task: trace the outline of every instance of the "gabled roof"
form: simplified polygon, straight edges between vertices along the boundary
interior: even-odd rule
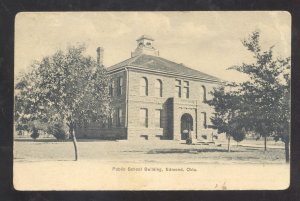
[[[107,69],[108,71],[112,71],[126,67],[130,66],[133,67],[137,67],[140,69],[149,70],[153,70],[168,73],[176,74],[184,76],[196,77],[196,78],[214,81],[219,82],[223,81],[222,80],[218,78],[187,67],[182,64],[179,64],[163,58],[155,56],[142,54],[135,57],[130,58],[126,60],[112,66]]]

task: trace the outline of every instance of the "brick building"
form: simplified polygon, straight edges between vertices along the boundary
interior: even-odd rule
[[[206,104],[206,100],[210,98],[209,92],[214,87],[221,83],[220,79],[187,67],[181,64],[170,61],[159,56],[159,51],[153,47],[154,40],[150,37],[143,35],[137,41],[137,47],[131,54],[131,58],[107,68],[112,80],[110,88],[113,104],[113,113],[110,119],[106,122],[100,125],[95,123],[77,130],[77,137],[84,137],[135,140],[138,139],[146,139],[151,140],[158,139],[183,140],[187,138],[187,131],[190,130],[193,138],[198,140],[205,139],[212,139],[212,134],[216,132],[210,127],[210,118],[214,113],[213,109]],[[103,54],[103,48],[97,48],[98,56],[97,60],[101,65]]]

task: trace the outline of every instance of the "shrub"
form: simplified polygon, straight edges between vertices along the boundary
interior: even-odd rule
[[[191,138],[187,138],[186,140],[186,144],[192,144],[192,139]]]
[[[35,140],[39,137],[39,133],[37,128],[33,127],[32,130],[32,134],[30,135],[32,139],[33,138]]]
[[[66,140],[68,137],[68,135],[64,129],[64,127],[62,123],[54,122],[56,123],[53,123],[49,125],[47,131],[48,129],[48,133],[52,134],[57,140]]]
[[[244,140],[246,135],[246,133],[245,129],[237,129],[233,131],[232,132],[233,139],[237,142],[240,142]]]

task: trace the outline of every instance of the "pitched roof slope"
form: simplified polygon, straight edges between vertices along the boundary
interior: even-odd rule
[[[187,67],[182,64],[179,64],[166,59],[160,57],[142,54],[141,55],[134,57],[128,59],[112,66],[108,68],[108,71],[111,71],[120,68],[128,66],[134,66],[143,69],[161,71],[163,72],[172,73],[188,76],[197,77],[201,79],[207,79],[220,82],[222,80],[218,78]]]

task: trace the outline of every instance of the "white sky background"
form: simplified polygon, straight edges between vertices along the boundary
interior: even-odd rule
[[[239,73],[232,70],[226,70],[228,67],[251,61],[251,56],[240,41],[256,29],[260,31],[263,48],[267,48],[275,44],[274,53],[283,57],[291,56],[291,18],[288,12],[263,11],[257,12],[209,12],[80,12],[40,13],[20,13],[16,16],[15,29],[15,75],[18,75],[29,67],[33,60],[40,60],[44,57],[52,54],[59,49],[65,49],[69,45],[85,43],[87,47],[87,53],[96,59],[96,48],[100,46],[104,47],[104,63],[107,67],[129,58],[131,53],[136,47],[136,39],[144,34],[152,36],[155,40],[154,45],[160,52],[160,56],[195,69],[218,77],[224,80],[239,81],[246,78]]]

